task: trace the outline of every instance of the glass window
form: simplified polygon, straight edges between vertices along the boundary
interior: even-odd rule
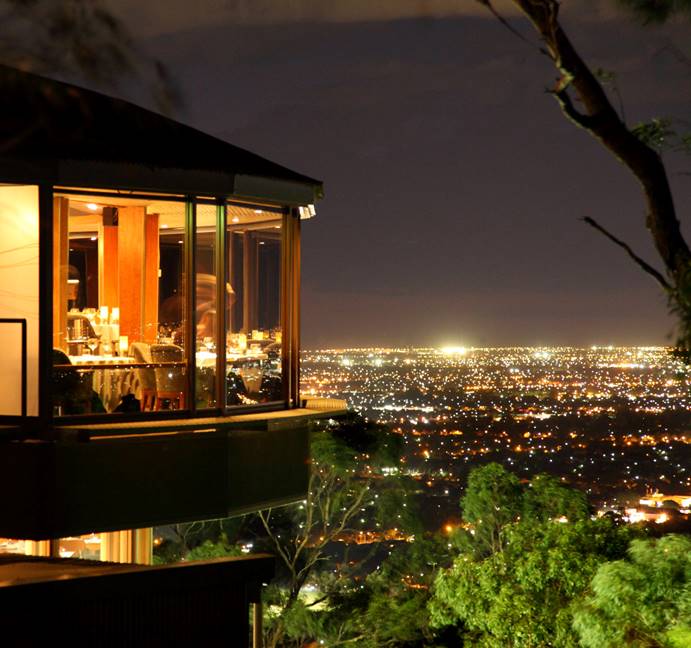
[[[229,205],[227,217],[226,252],[226,286],[227,296],[226,319],[227,348],[226,369],[226,405],[230,407],[280,401],[284,399],[281,359],[282,332],[281,319],[282,213],[260,207],[244,207]]]
[[[38,353],[39,269],[38,186],[0,186],[0,229],[2,236],[0,243],[0,319],[25,319],[27,324],[27,416],[38,416]],[[3,356],[0,366],[0,415],[17,416],[21,414],[22,367],[21,362],[21,324],[0,322],[0,346]]]
[[[52,384],[54,415],[64,415],[133,412],[188,408],[186,361],[188,345],[185,339],[186,306],[185,291],[185,203],[152,199],[112,198],[96,195],[55,194],[53,207],[54,253],[53,369]]]
[[[217,311],[217,278],[216,274],[217,252],[216,246],[218,206],[207,204],[199,204],[196,210],[196,246],[195,250],[196,280],[196,312],[195,316],[196,330],[196,409],[217,408],[216,371],[217,361],[216,344],[218,337],[217,326],[218,322]]]

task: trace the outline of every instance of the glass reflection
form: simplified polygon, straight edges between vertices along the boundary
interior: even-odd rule
[[[283,400],[281,356],[282,333],[281,324],[282,215],[279,211],[232,205],[228,206],[226,243],[226,279],[229,296],[226,317],[227,353],[226,406],[250,405]]]

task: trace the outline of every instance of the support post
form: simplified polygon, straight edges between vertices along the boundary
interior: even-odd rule
[[[261,601],[253,603],[253,613],[252,636],[252,648],[262,648],[263,644],[263,630],[262,623],[263,619],[262,610],[262,605]]]

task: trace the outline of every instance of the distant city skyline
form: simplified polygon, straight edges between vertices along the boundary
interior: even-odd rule
[[[114,4],[142,44],[165,62],[179,83],[186,106],[176,118],[325,181],[326,197],[303,230],[303,341],[305,346],[415,345],[670,344],[673,325],[660,290],[623,253],[580,221],[585,216],[595,217],[655,264],[656,256],[644,227],[644,206],[638,187],[622,168],[594,142],[563,119],[553,99],[544,92],[555,76],[547,61],[470,3],[473,9],[453,11],[444,2],[432,3],[420,17],[406,4],[398,14],[392,4],[375,16],[356,5],[327,17],[308,1],[287,9],[268,1],[256,5],[203,0],[193,6],[178,2],[137,8],[125,0]],[[638,26],[603,2],[579,2],[564,8],[570,36],[594,68],[615,71],[629,124],[659,116],[685,119],[691,98],[690,69],[683,61],[689,25],[684,20],[663,28]],[[688,212],[688,159],[673,156],[667,160],[681,218]],[[526,21],[516,20],[516,27],[535,41]],[[141,101],[143,95],[132,89],[129,98]]]

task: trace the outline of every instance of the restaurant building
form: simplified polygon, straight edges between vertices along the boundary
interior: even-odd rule
[[[4,493],[0,516],[0,549],[66,566],[78,558],[146,565],[152,562],[152,526],[224,517],[297,501],[305,496],[309,468],[308,427],[310,419],[334,415],[341,405],[301,401],[299,391],[299,341],[300,231],[322,193],[322,183],[141,107],[67,84],[0,66],[0,336],[0,483]],[[240,635],[246,630],[247,606],[273,569],[270,558],[198,566],[207,570],[203,579],[177,569],[175,582],[205,583],[233,581]],[[170,568],[123,567],[116,575],[100,566],[85,586],[84,576],[62,575],[87,600],[100,588],[112,592],[113,578],[134,579],[138,591],[148,591],[146,583],[171,579]],[[42,585],[18,579],[14,588],[0,588],[1,601],[20,601],[19,590]],[[189,627],[197,632],[201,612]],[[120,628],[117,613],[110,622]]]

